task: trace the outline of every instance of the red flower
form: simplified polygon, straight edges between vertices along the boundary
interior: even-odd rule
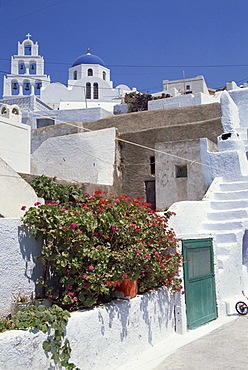
[[[73,292],[69,292],[68,295],[68,296],[73,297],[74,295],[74,293]]]
[[[24,211],[26,208],[26,206],[22,206],[21,209],[22,210]]]
[[[75,222],[71,223],[70,227],[71,225],[71,228],[76,229],[78,227],[77,223],[73,223]]]
[[[114,283],[112,281],[108,281],[106,284],[108,286],[110,286]]]
[[[119,285],[122,284],[118,281],[115,281],[114,284],[115,285]]]
[[[102,191],[98,190],[94,192],[96,193],[94,194],[102,194]]]
[[[85,289],[89,289],[90,287],[91,286],[87,283],[85,283],[84,286]]]
[[[68,285],[67,289],[70,290],[71,290],[73,286],[72,285],[71,283],[70,285]]]

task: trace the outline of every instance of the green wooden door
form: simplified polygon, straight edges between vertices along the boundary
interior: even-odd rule
[[[198,240],[187,240],[183,241],[184,273],[185,290],[186,308],[188,329],[193,329],[217,318],[216,296],[215,291],[214,266],[213,261],[213,252],[212,239],[200,239]]]

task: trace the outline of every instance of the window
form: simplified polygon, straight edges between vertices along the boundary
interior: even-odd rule
[[[150,159],[150,172],[153,176],[155,173],[155,156],[151,156]]]
[[[39,128],[47,126],[53,125],[55,124],[55,120],[50,118],[39,118],[41,119],[37,119],[36,122],[37,124],[37,128]]]
[[[77,80],[77,71],[75,70],[73,74],[74,81],[75,80]]]
[[[91,83],[87,82],[89,83],[86,83],[86,99],[91,99]]]
[[[184,165],[180,166],[175,166],[176,178],[186,178],[187,176],[187,165]]]
[[[29,82],[24,82],[23,89],[23,95],[30,95],[31,91],[31,87]]]
[[[186,85],[186,90],[190,90],[190,85]]]
[[[94,83],[93,86],[93,97],[94,99],[98,99],[98,83]]]
[[[35,85],[35,95],[40,95],[40,90],[42,86],[42,83],[40,82],[36,82]]]
[[[88,69],[88,76],[93,76],[93,71],[90,67],[90,69]]]
[[[19,93],[19,85],[17,81],[13,81],[15,82],[12,82],[12,95],[18,95]]]
[[[17,73],[21,74],[24,74],[26,69],[25,66],[24,62],[21,62],[19,65],[19,72]]]
[[[24,54],[27,55],[31,55],[31,44],[26,44],[24,48]]]
[[[30,64],[29,71],[30,74],[36,74],[36,63],[34,62]]]
[[[103,80],[106,80],[106,73],[107,72],[103,71]]]

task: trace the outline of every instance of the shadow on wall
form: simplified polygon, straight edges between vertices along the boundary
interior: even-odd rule
[[[42,264],[39,258],[38,258],[41,252],[42,240],[37,241],[30,233],[28,230],[22,227],[18,227],[18,239],[21,253],[26,265],[24,275],[28,280],[29,283],[32,282],[35,284],[35,295],[37,298],[40,294],[40,289],[36,282],[40,277],[42,273]]]
[[[158,323],[160,330],[163,328],[167,328],[172,325],[174,321],[173,316],[174,318],[174,305],[175,295],[171,293],[167,290],[161,288],[148,294],[144,294],[141,299],[140,306],[140,310],[143,314],[143,318],[147,326],[148,343],[153,344],[153,332],[152,327]],[[149,308],[152,304],[153,313]]]
[[[106,310],[109,315],[109,319],[108,324],[110,329],[111,328],[115,320],[116,316],[121,325],[120,336],[120,341],[124,341],[127,336],[128,332],[129,321],[131,305],[129,301],[124,301],[122,302],[118,302],[118,305],[108,304],[105,306]],[[101,329],[104,330],[104,324]]]

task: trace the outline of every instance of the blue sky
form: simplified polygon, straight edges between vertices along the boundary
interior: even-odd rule
[[[23,40],[28,32],[32,35],[32,40],[39,43],[39,54],[45,58],[45,73],[51,76],[52,81],[66,83],[68,78],[68,69],[77,57],[87,52],[89,46],[92,53],[102,58],[111,71],[111,79],[116,87],[120,82],[144,92],[152,92],[161,91],[163,79],[181,79],[183,69],[187,78],[203,74],[209,87],[220,88],[228,81],[234,80],[240,84],[248,80],[248,27],[247,22],[248,0],[148,0],[45,0],[41,1],[27,0],[0,0],[0,25],[1,29],[0,48],[0,63],[1,77],[10,71],[10,57],[17,53],[17,42]]]

